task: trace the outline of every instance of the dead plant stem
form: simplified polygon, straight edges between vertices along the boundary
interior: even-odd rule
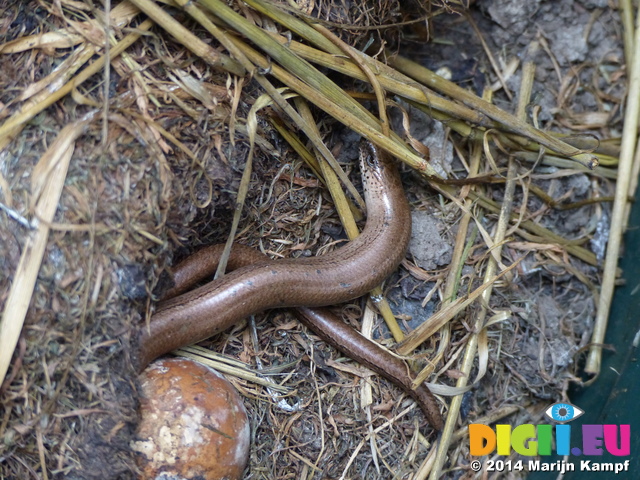
[[[585,368],[586,372],[596,376],[600,373],[602,350],[615,284],[617,267],[627,208],[629,189],[637,141],[638,123],[638,116],[640,112],[640,10],[637,14],[632,63],[632,68],[630,72],[627,103],[625,114],[617,181],[616,185],[610,232],[603,270],[602,285],[591,344]]]

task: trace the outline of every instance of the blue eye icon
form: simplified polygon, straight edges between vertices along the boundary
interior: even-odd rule
[[[558,422],[563,423],[571,421],[579,417],[584,413],[581,409],[574,405],[567,403],[556,403],[547,408],[545,414],[551,419]]]

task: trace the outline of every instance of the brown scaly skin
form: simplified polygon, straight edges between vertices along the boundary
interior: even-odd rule
[[[139,364],[140,369],[161,355],[179,347],[200,341],[223,331],[247,316],[272,308],[296,307],[295,314],[322,338],[348,356],[365,365],[396,384],[417,401],[432,426],[440,431],[443,423],[436,400],[424,384],[413,390],[407,364],[346,325],[329,310],[314,308],[345,302],[363,295],[382,282],[398,265],[404,256],[411,233],[410,211],[398,173],[392,161],[369,142],[361,147],[360,163],[368,213],[366,225],[361,234],[342,248],[320,257],[270,260],[254,249],[240,245],[234,246],[228,265],[229,273],[194,290],[186,291],[193,285],[206,278],[215,270],[223,247],[216,245],[200,250],[177,266],[174,273],[175,287],[165,296],[170,299],[161,303],[148,325],[142,326],[139,336],[140,355]]]

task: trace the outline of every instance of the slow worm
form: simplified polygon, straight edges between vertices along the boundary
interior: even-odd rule
[[[350,357],[375,371],[396,384],[417,401],[432,426],[440,431],[443,423],[436,400],[424,384],[413,390],[409,367],[376,343],[365,338],[328,310],[312,308],[337,304],[362,296],[385,279],[398,265],[404,256],[410,238],[411,226],[410,211],[396,167],[386,154],[370,143],[362,144],[360,156],[360,165],[368,214],[365,227],[358,237],[341,248],[321,257],[269,260],[256,250],[240,245],[234,246],[228,265],[229,273],[194,290],[187,290],[211,274],[218,262],[223,247],[217,245],[199,250],[174,269],[175,287],[166,295],[169,299],[160,303],[149,324],[142,327],[139,334],[139,370],[156,358],[179,347],[197,342],[219,333],[247,316],[272,308],[295,307],[294,313],[323,339]]]

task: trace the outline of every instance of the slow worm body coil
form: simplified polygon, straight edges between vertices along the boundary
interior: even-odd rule
[[[432,426],[439,430],[443,424],[436,400],[424,384],[413,390],[408,367],[405,363],[345,324],[329,310],[314,308],[342,303],[363,295],[380,283],[396,268],[404,256],[410,238],[411,224],[410,211],[397,170],[391,160],[374,146],[367,143],[361,147],[360,163],[368,212],[366,226],[358,237],[341,248],[321,257],[269,260],[256,250],[240,245],[234,246],[228,265],[229,273],[196,289],[186,290],[206,278],[217,265],[222,249],[217,245],[200,250],[177,266],[174,272],[175,287],[167,295],[170,299],[161,303],[148,324],[141,327],[139,337],[139,369],[143,368],[156,358],[176,348],[198,342],[223,331],[247,316],[272,308],[295,307],[296,316],[326,341],[347,355],[395,383],[417,401]]]

